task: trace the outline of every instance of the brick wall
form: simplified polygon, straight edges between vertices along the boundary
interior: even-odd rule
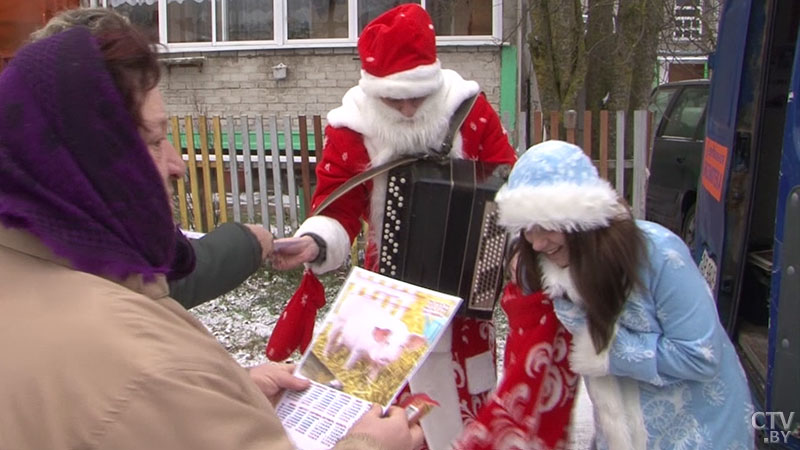
[[[338,106],[344,93],[358,82],[360,65],[355,48],[330,48],[326,49],[294,49],[247,51],[235,51],[180,55],[173,54],[169,57],[205,57],[202,66],[170,66],[164,70],[161,84],[169,115],[203,114],[212,115],[279,115],[320,114],[324,117],[329,110]],[[439,56],[443,67],[456,70],[465,78],[474,80],[479,83],[493,105],[498,109],[500,94],[500,48],[493,46],[472,46],[468,47],[439,47]],[[287,78],[274,81],[272,67],[280,63],[288,66]]]

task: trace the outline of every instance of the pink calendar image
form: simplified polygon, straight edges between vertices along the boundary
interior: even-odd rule
[[[312,387],[302,392],[287,393],[278,404],[278,414],[298,448],[330,448],[373,403],[389,406],[437,342],[461,303],[460,298],[409,284],[355,267],[346,280],[329,312],[299,364],[296,373],[313,381]]]

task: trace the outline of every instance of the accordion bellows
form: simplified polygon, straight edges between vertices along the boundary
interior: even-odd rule
[[[396,279],[464,298],[461,313],[473,317],[489,318],[502,288],[503,280],[503,268],[507,239],[506,231],[497,224],[498,212],[493,198],[505,181],[508,166],[458,159],[443,160],[421,160],[389,171],[379,258],[379,272]]]

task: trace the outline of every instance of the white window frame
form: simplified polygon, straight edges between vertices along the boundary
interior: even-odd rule
[[[217,41],[216,24],[216,3],[225,0],[208,0],[211,5],[211,42],[167,43],[167,0],[157,0],[159,21],[158,25],[160,45],[165,53],[176,53],[245,50],[323,48],[356,48],[358,36],[357,0],[348,0],[348,38],[314,39],[288,39],[287,21],[288,17],[286,4],[291,0],[274,0],[274,40],[242,41]],[[472,36],[436,36],[437,45],[454,46],[502,45],[502,28],[503,6],[502,0],[492,0],[492,34]],[[96,0],[100,6],[107,7],[111,0]],[[426,0],[421,0],[421,6],[426,7]]]

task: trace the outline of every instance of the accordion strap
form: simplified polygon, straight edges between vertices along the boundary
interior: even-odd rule
[[[341,185],[325,198],[321,204],[313,211],[312,216],[315,216],[319,214],[339,198],[357,186],[390,170],[403,165],[419,160],[428,158],[431,156],[418,154],[408,156],[373,167],[351,178]],[[454,113],[450,121],[448,131],[441,145],[439,150],[432,150],[437,158],[445,159],[451,151],[454,138],[464,121],[467,115],[472,108],[479,94],[479,93],[464,100]]]
[[[388,162],[371,168],[354,176],[341,185],[325,198],[321,204],[313,211],[312,216],[318,215],[331,204],[339,198],[357,186],[371,179],[396,167],[421,159],[423,158],[418,155],[412,155]]]
[[[461,127],[469,112],[473,107],[480,93],[478,93],[464,100],[455,111],[450,121],[447,135],[445,137],[438,151],[434,151],[439,155],[443,157],[448,156],[452,148],[454,138],[456,134]]]

